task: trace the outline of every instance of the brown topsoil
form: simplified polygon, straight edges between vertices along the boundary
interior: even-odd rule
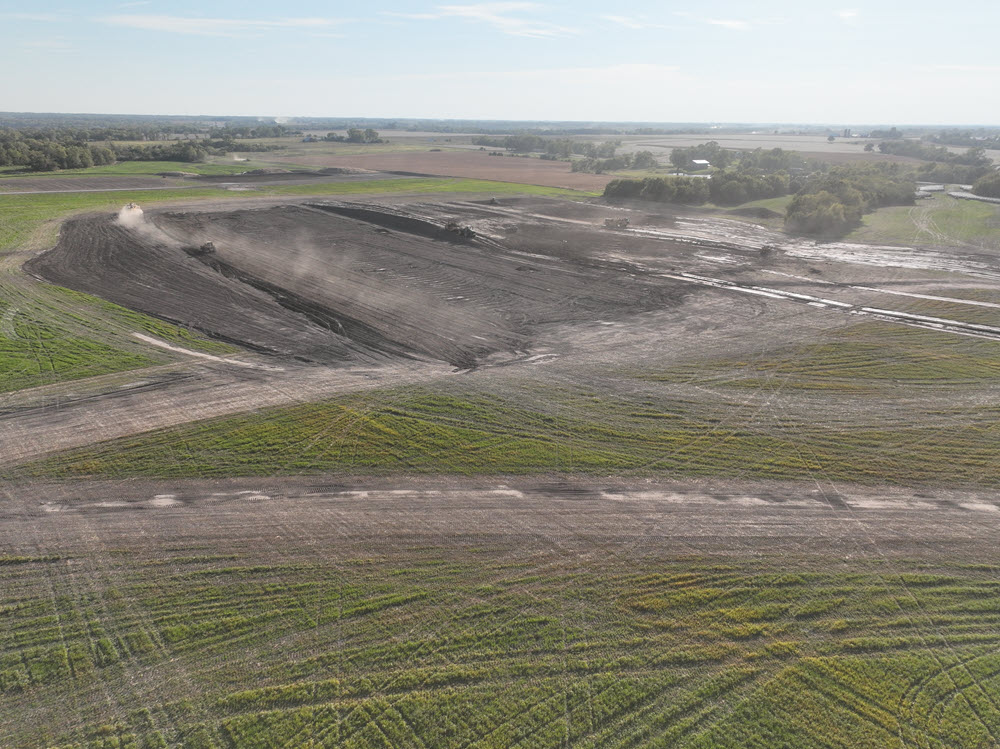
[[[470,151],[443,151],[439,152],[397,152],[335,156],[324,155],[288,157],[288,161],[299,163],[307,162],[312,167],[350,167],[380,171],[413,173],[423,175],[492,180],[598,192],[611,180],[611,176],[572,172],[569,163],[511,156],[490,156],[488,152]],[[283,160],[278,156],[275,161]]]

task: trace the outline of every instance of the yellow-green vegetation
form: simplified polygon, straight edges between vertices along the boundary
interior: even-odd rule
[[[335,182],[319,184],[277,186],[264,188],[260,191],[281,195],[323,195],[397,193],[436,193],[440,192],[483,193],[494,195],[505,195],[516,194],[571,198],[597,197],[598,193],[551,187],[484,180],[453,178],[433,178],[410,178]]]
[[[1000,585],[996,567],[865,561],[829,565],[823,560],[678,556],[658,548],[633,557],[616,545],[580,564],[575,556],[494,541],[457,547],[415,541],[354,558],[331,546],[276,544],[267,551],[237,546],[209,549],[178,544],[162,551],[134,542],[74,554],[0,557],[0,701],[0,732],[8,745],[83,749],[173,747],[632,747],[639,746],[827,749],[831,747],[925,747],[959,749],[993,746],[1000,731]]]
[[[861,226],[849,234],[846,239],[853,241],[877,243],[935,245],[954,245],[971,244],[981,248],[1000,249],[1000,206],[971,200],[959,200],[944,194],[934,194],[931,198],[918,200],[917,205],[911,207],[901,206],[881,208],[863,217]]]
[[[40,285],[31,299],[22,299],[19,306],[0,301],[0,392],[93,376],[153,365],[167,361],[166,355],[156,350],[140,353],[132,332],[142,332],[183,347],[213,354],[237,353],[239,349],[228,344],[206,339],[188,330],[124,308],[93,296],[50,285]]]
[[[227,175],[238,174],[252,169],[263,168],[263,164],[251,161],[239,162],[229,159],[206,163],[197,163],[166,161],[126,161],[108,165],[97,166],[81,169],[68,169],[49,172],[29,172],[21,171],[16,167],[9,167],[7,172],[0,171],[0,176],[5,177],[55,178],[74,177],[118,176],[150,176],[165,172],[183,172],[202,175]]]
[[[711,359],[640,375],[650,379],[663,382],[710,383],[726,388],[798,389],[887,396],[901,386],[931,388],[980,387],[1000,383],[1000,343],[882,322],[866,322],[832,333],[825,340],[778,347],[751,359]],[[940,306],[921,300],[904,300],[916,303],[911,305],[893,303],[893,308],[904,307],[920,314],[944,313]]]
[[[85,448],[21,467],[12,476],[109,477],[155,476],[188,477],[288,475],[321,472],[349,474],[514,474],[559,472],[648,476],[699,476],[774,479],[822,479],[872,484],[994,486],[1000,484],[1000,426],[995,405],[950,400],[945,394],[1000,381],[996,344],[874,322],[841,333],[841,340],[772,351],[752,362],[719,360],[662,370],[621,371],[599,390],[529,380],[513,381],[502,396],[480,390],[472,383],[452,380],[430,388],[410,387],[346,396],[334,400],[212,420]],[[904,400],[919,387],[924,388],[921,404]],[[787,397],[797,392],[806,399],[798,405]]]
[[[81,378],[158,364],[158,359],[118,348],[101,341],[73,334],[56,325],[35,321],[22,314],[19,309],[0,302],[0,393],[60,381]]]

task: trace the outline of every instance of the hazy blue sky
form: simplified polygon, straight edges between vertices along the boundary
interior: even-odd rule
[[[0,110],[81,112],[672,121],[1000,124],[1000,54],[995,37],[1000,26],[1000,0],[884,0],[819,2],[804,0],[657,2],[640,0],[551,2],[321,2],[312,0],[217,2],[142,0],[126,2],[36,0],[32,2],[0,1]]]

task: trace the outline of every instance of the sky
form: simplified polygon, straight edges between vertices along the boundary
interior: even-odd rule
[[[0,111],[210,115],[369,117],[660,122],[1000,125],[1000,54],[994,38],[1000,23],[1000,0],[968,0],[954,5],[936,0],[829,0],[825,2],[794,0],[673,2],[660,0],[493,2],[462,0],[374,3],[308,0],[230,2],[61,0],[0,1]]]

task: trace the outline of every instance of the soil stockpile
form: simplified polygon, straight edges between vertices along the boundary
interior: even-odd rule
[[[319,363],[370,361],[411,356],[470,368],[491,355],[527,351],[540,325],[617,318],[674,305],[684,296],[675,282],[599,257],[618,239],[589,225],[552,228],[507,214],[504,207],[463,203],[390,206],[330,202],[211,212],[154,212],[130,228],[110,216],[92,216],[66,222],[57,248],[28,263],[28,270],[52,282],[98,295],[118,303],[263,352]]]

